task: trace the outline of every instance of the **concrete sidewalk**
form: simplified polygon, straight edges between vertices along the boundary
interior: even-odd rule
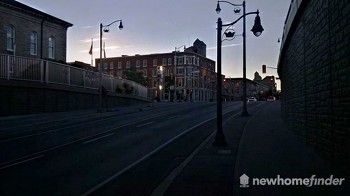
[[[312,149],[304,144],[301,138],[288,131],[280,116],[280,102],[263,103],[260,107],[250,110],[251,117],[239,117],[229,121],[224,126],[224,131],[228,142],[228,146],[224,148],[218,148],[212,147],[213,136],[189,162],[182,169],[176,168],[179,170],[175,177],[163,195],[283,195],[310,194],[335,193],[342,196],[346,191],[346,183],[342,186],[334,186],[330,188],[326,186],[308,187],[300,186],[256,186],[252,185],[252,178],[276,178],[277,174],[282,178],[309,178],[313,175],[326,178],[330,177],[333,173],[328,163],[317,155]],[[249,176],[249,187],[245,188],[241,188],[239,179],[242,174]],[[344,176],[335,175],[334,177],[344,178]]]

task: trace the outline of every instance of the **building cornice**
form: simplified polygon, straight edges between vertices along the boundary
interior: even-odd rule
[[[74,25],[70,23],[58,18],[43,12],[26,5],[16,1],[12,0],[1,0],[0,3],[1,6],[6,7],[10,9],[31,15],[38,18],[52,22],[63,26],[67,28],[72,26]]]

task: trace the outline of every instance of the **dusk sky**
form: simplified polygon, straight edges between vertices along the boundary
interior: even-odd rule
[[[207,44],[207,57],[216,61],[216,18],[221,17],[224,23],[231,22],[240,16],[234,14],[232,5],[221,3],[222,12],[218,15],[215,11],[217,1],[213,0],[88,0],[58,0],[54,1],[40,0],[20,0],[20,2],[72,23],[74,26],[68,29],[67,61],[82,61],[90,64],[90,57],[88,53],[92,38],[94,38],[94,56],[98,57],[99,22],[106,24],[118,19],[123,19],[124,30],[119,30],[117,25],[111,27],[109,33],[104,34],[106,45],[107,57],[114,57],[124,55],[159,53],[173,51],[175,47],[183,45],[190,47],[197,37]],[[263,76],[267,76],[261,73],[261,64],[276,67],[281,43],[276,42],[281,36],[290,0],[246,0],[247,12],[259,9],[263,26],[265,30],[260,37],[255,37],[250,30],[254,22],[254,15],[247,16],[247,77],[252,79],[256,70]],[[227,77],[242,77],[242,37],[237,37],[233,40],[223,42],[222,56],[223,74]],[[235,27],[237,34],[242,34],[242,23],[240,20]],[[267,75],[277,75],[276,70],[268,69]],[[232,3],[241,3],[241,1],[232,1]]]

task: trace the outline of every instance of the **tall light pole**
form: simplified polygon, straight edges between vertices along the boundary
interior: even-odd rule
[[[104,24],[100,23],[100,58],[99,75],[99,99],[98,112],[102,112],[102,68],[103,64],[102,51],[102,44],[103,32],[108,33],[109,31],[109,26],[110,26],[117,22],[121,22],[119,24],[119,29],[122,30],[123,28],[122,20],[116,20],[111,23],[107,25],[102,25]]]
[[[215,139],[213,145],[216,146],[225,146],[227,145],[223,131],[222,126],[222,89],[221,66],[221,60],[222,36],[222,27],[229,27],[237,23],[241,19],[243,18],[243,99],[244,97],[243,103],[242,116],[248,115],[246,101],[246,42],[246,33],[245,29],[246,27],[245,20],[247,15],[256,14],[255,22],[252,31],[255,36],[260,36],[263,30],[260,19],[259,15],[259,11],[246,13],[245,8],[245,1],[243,1],[243,4],[233,4],[227,1],[218,1],[217,4],[216,13],[220,13],[221,9],[219,3],[222,2],[227,3],[234,6],[243,6],[243,15],[236,20],[231,23],[227,24],[222,24],[221,18],[218,18],[217,25],[217,130]],[[235,32],[226,32],[230,29],[227,28],[224,33],[225,37],[231,38],[235,36]],[[239,10],[234,10],[235,13],[239,13]]]
[[[213,145],[216,146],[227,146],[227,143],[223,132],[222,123],[222,79],[221,74],[222,76],[221,69],[221,53],[222,39],[221,35],[222,29],[222,22],[221,18],[218,18],[217,25],[217,129],[214,142]]]
[[[246,81],[247,83],[246,74],[246,17],[247,15],[256,14],[254,25],[252,29],[251,30],[256,37],[260,36],[261,34],[264,30],[261,24],[260,16],[259,15],[259,11],[246,13],[246,3],[244,0],[242,4],[234,4],[227,1],[218,1],[217,4],[216,13],[220,13],[221,9],[220,6],[220,2],[227,3],[234,6],[239,6],[243,7],[243,13],[238,19],[231,23],[227,24],[223,24],[222,27],[227,27],[231,26],[235,24],[241,19],[243,18],[243,35],[242,33],[243,39],[243,101],[243,106],[241,115],[244,116],[248,116],[249,114],[247,110],[247,88]],[[234,32],[225,32],[226,37],[232,37],[234,36]],[[239,13],[239,9],[235,9],[234,11],[235,13]]]

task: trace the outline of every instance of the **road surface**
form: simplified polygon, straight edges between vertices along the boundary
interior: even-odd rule
[[[0,195],[99,195],[112,183],[117,182],[121,188],[115,195],[149,195],[158,184],[176,167],[209,135],[215,130],[216,103],[170,103],[157,105],[137,112],[121,114],[113,112],[98,114],[91,112],[78,112],[61,114],[34,115],[12,118],[1,118],[0,123]],[[241,102],[228,102],[223,105],[224,119],[241,112]],[[248,103],[249,108],[255,108],[259,103]],[[144,183],[132,184],[135,178]],[[157,169],[147,170],[148,167]]]

